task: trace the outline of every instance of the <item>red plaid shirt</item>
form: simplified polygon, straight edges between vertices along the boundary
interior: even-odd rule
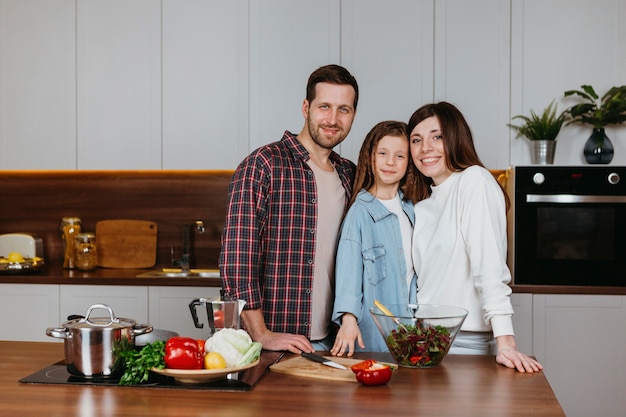
[[[311,309],[317,221],[317,194],[314,174],[307,164],[310,155],[292,133],[286,131],[281,140],[264,146],[251,153],[238,167],[229,186],[228,206],[222,238],[222,246],[219,263],[223,289],[227,294],[247,301],[246,308],[255,309],[262,308],[268,330],[310,336]],[[332,151],[330,158],[346,191],[346,207],[350,197],[355,165]]]

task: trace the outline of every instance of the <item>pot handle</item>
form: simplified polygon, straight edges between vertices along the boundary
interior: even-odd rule
[[[133,336],[137,336],[142,334],[149,333],[153,331],[153,326],[152,326],[148,324],[137,324],[139,325],[134,325],[131,331],[132,331]]]
[[[84,320],[90,324],[96,326],[108,326],[114,323],[118,323],[119,321],[114,315],[113,311],[108,305],[102,304],[95,304],[88,308]],[[109,312],[110,322],[107,324],[100,324],[89,321],[91,313],[96,309],[104,309]]]
[[[198,315],[197,316],[196,306],[202,305],[206,304],[207,300],[206,298],[198,298],[191,301],[188,306],[195,326],[197,328],[203,328],[203,324],[199,322]]]
[[[56,327],[58,328],[49,328],[45,331],[48,336],[62,339],[68,339],[69,335],[69,330],[66,328],[60,327]]]

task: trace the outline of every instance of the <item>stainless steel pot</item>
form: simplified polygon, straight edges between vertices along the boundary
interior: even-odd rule
[[[88,309],[84,317],[67,321],[57,328],[47,328],[46,334],[52,337],[64,339],[65,359],[67,369],[70,374],[86,378],[112,378],[122,376],[124,369],[124,365],[118,353],[121,350],[134,349],[135,336],[151,332],[153,328],[147,324],[137,325],[134,320],[122,318],[116,318],[111,308],[104,304],[95,304]],[[102,308],[108,312],[108,317],[92,317],[92,311]]]

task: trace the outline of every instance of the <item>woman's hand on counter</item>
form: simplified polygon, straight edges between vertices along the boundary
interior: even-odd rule
[[[536,360],[517,350],[516,344],[514,336],[506,335],[508,336],[500,336],[496,338],[498,352],[496,356],[496,362],[507,367],[516,369],[520,372],[529,373],[537,372],[543,369],[541,364]]]

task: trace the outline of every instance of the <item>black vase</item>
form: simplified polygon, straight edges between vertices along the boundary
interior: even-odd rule
[[[592,134],[586,142],[584,146],[584,157],[586,162],[590,164],[606,164],[610,163],[614,155],[614,149],[612,144],[608,137],[606,136],[604,128],[594,128]]]

